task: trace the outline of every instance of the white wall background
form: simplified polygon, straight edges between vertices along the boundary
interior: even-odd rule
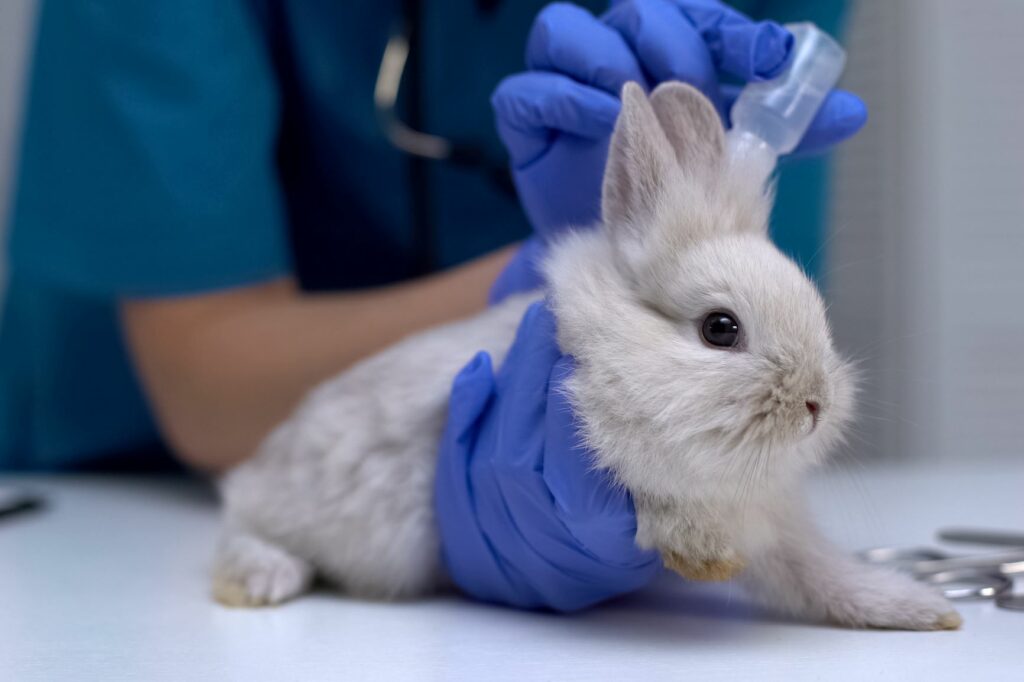
[[[16,133],[21,110],[25,68],[32,36],[32,26],[35,13],[36,0],[0,0],[0,244],[6,243],[7,220],[11,191],[12,173],[16,145]],[[6,266],[6,258],[0,258],[0,300],[2,297]]]
[[[839,154],[834,192],[834,235],[830,250],[832,314],[840,344],[862,357],[866,381],[862,449],[887,457],[926,458],[937,461],[966,458],[1020,457],[1024,442],[1024,77],[1023,2],[1019,0],[862,0],[855,8],[847,42],[851,57],[847,85],[867,97],[872,116],[867,130]]]

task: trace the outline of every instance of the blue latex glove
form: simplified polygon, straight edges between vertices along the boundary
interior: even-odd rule
[[[719,85],[719,72],[744,82],[774,78],[787,63],[792,45],[792,34],[773,22],[755,22],[716,0],[623,0],[617,2],[599,19],[578,6],[562,3],[551,4],[539,14],[531,30],[526,51],[528,71],[504,79],[492,97],[498,131],[509,152],[513,174],[521,202],[536,232],[546,237],[569,225],[584,225],[599,219],[600,189],[610,135],[619,110],[618,96],[625,81],[634,80],[650,88],[665,80],[681,80],[701,89],[725,114],[731,106],[740,88]],[[866,108],[860,99],[845,91],[834,91],[826,100],[796,153],[818,152],[855,133],[866,121]]]
[[[489,303],[494,304],[498,303],[508,296],[516,293],[520,293],[539,288],[543,285],[543,279],[539,271],[540,262],[546,251],[544,243],[539,236],[535,235],[525,241],[512,258],[492,285],[489,294]]]
[[[645,585],[658,571],[661,563],[655,552],[639,550],[635,545],[636,521],[631,499],[623,489],[613,486],[605,472],[592,469],[590,455],[577,440],[572,411],[559,388],[573,370],[572,359],[561,355],[556,343],[554,318],[540,302],[526,312],[508,357],[495,377],[488,354],[480,352],[455,379],[438,465],[435,502],[445,562],[456,585],[478,599],[526,608],[547,608],[563,611],[578,610]]]

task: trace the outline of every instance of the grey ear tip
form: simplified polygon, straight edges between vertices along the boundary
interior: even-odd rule
[[[679,81],[665,81],[658,85],[653,92],[651,96],[652,101],[664,99],[667,100],[673,99],[678,101],[683,100],[704,100],[710,102],[706,95],[697,88],[687,83]]]
[[[634,81],[628,81],[623,85],[621,97],[624,101],[628,98],[635,99],[639,98],[646,99],[646,94],[643,87],[638,83]]]
[[[674,81],[663,81],[657,85],[652,94],[661,93],[686,92],[700,92],[697,88],[685,82],[672,80]]]

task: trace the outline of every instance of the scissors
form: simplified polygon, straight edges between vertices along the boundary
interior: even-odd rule
[[[921,582],[941,586],[946,597],[951,600],[970,599],[993,599],[999,607],[1011,610],[1024,611],[1024,593],[1014,593],[1014,578],[1019,576],[1024,584],[1024,533],[962,528],[941,529],[937,535],[939,540],[950,543],[963,543],[998,547],[999,551],[961,555],[956,555],[931,547],[879,547],[866,550],[859,554],[861,559],[870,563],[888,565],[908,573]]]

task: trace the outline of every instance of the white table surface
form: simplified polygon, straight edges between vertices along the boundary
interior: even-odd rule
[[[583,614],[568,617],[515,611],[474,604],[453,597],[401,604],[366,603],[323,592],[277,608],[252,611],[224,609],[208,600],[206,575],[217,524],[216,503],[209,491],[188,480],[150,478],[0,478],[0,483],[19,483],[46,494],[47,510],[0,521],[0,681],[63,680],[320,680],[405,679],[424,680],[583,679],[646,680],[1023,680],[1024,613],[997,610],[992,603],[960,603],[965,625],[961,631],[924,633],[855,631],[789,622],[752,609],[737,586],[685,584],[667,575],[646,591]],[[936,528],[945,524],[1024,529],[1024,463],[1012,471],[986,465],[982,470],[860,469],[822,474],[811,483],[812,497],[823,524],[837,541],[846,546],[929,543]]]

